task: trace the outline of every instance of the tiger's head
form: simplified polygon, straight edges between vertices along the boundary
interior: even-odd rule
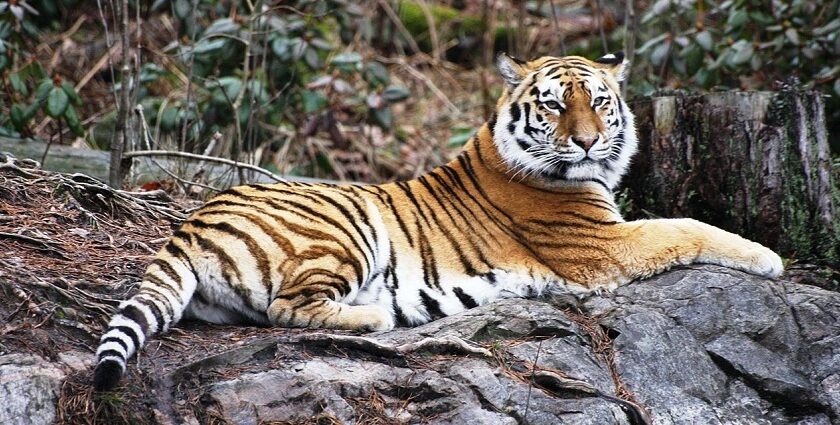
[[[517,175],[550,186],[571,182],[596,181],[612,190],[618,183],[636,150],[637,143],[633,115],[620,96],[620,84],[628,65],[622,53],[608,55],[593,61],[578,56],[556,57],[544,57],[528,62],[519,61],[504,54],[498,56],[497,65],[507,87],[498,102],[496,119],[493,129],[494,142],[503,160],[515,179]]]

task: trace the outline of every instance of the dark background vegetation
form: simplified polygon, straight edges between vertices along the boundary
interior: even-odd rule
[[[115,138],[122,91],[128,90],[129,105],[142,105],[145,127],[137,114],[129,114],[129,150],[159,149],[184,151],[235,159],[285,174],[363,181],[382,181],[412,177],[450,158],[492,111],[500,86],[492,64],[495,52],[506,51],[523,58],[567,54],[596,57],[610,51],[625,50],[634,62],[627,96],[645,96],[662,89],[709,90],[747,89],[772,90],[782,84],[816,89],[825,93],[836,170],[840,147],[840,1],[620,1],[598,0],[511,1],[337,0],[263,1],[180,0],[13,0],[0,3],[0,135],[36,138],[106,150]],[[130,48],[125,63],[121,41],[126,35]],[[128,5],[127,23],[120,18],[123,2]]]

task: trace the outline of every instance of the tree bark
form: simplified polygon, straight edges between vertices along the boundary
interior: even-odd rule
[[[837,264],[840,257],[840,219],[837,208],[840,203],[840,191],[832,182],[829,148],[826,131],[823,99],[820,93],[791,90],[777,92],[724,92],[699,95],[680,93],[656,96],[635,102],[632,106],[637,117],[640,148],[623,186],[624,204],[631,219],[654,215],[672,217],[692,217],[740,234],[769,246],[788,258],[826,261]]]
[[[118,105],[117,130],[112,137],[109,176],[109,185],[118,189],[122,188],[123,179],[127,174],[129,164],[123,158],[123,154],[128,144],[131,115],[129,111],[130,95],[133,84],[130,65],[129,24],[128,0],[122,0],[118,15],[121,19],[120,32],[122,40],[122,64],[120,73],[122,85],[120,95],[120,104]]]

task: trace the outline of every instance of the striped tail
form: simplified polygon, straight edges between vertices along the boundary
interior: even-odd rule
[[[94,388],[98,391],[110,390],[115,387],[126,370],[127,362],[144,344],[146,338],[160,332],[164,332],[179,321],[196,288],[197,276],[185,253],[174,241],[170,241],[164,247],[147,269],[138,293],[120,305],[118,312],[111,318],[106,331],[102,336],[97,351],[97,364],[94,371]]]

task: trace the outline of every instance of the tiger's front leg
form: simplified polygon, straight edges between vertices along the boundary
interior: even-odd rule
[[[623,252],[618,253],[628,272],[632,274],[631,278],[645,277],[665,270],[673,266],[695,263],[715,264],[770,278],[778,277],[783,272],[783,264],[781,259],[776,253],[762,245],[716,227],[691,219],[662,219],[634,221],[620,224],[625,241],[621,245]]]

